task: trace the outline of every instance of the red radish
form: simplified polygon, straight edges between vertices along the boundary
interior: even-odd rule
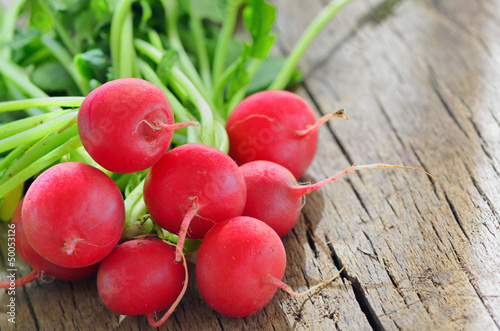
[[[226,154],[213,147],[195,143],[191,143],[180,146],[169,151],[151,168],[146,177],[144,187],[144,201],[153,220],[161,227],[173,233],[179,234],[178,248],[182,249],[185,237],[197,239],[202,239],[205,235],[215,224],[232,217],[241,215],[245,204],[246,196],[246,187],[242,173],[234,161]],[[176,261],[180,260],[181,250],[177,250]]]
[[[84,100],[78,113],[78,126],[79,134],[85,149],[97,163],[109,171],[121,173],[131,173],[144,170],[152,166],[167,150],[170,144],[174,130],[190,125],[200,125],[195,122],[186,122],[174,124],[174,117],[171,106],[162,90],[150,82],[136,78],[124,78],[108,82],[93,90]]]
[[[123,315],[147,315],[150,323],[154,327],[159,327],[171,314],[174,310],[186,291],[188,283],[188,271],[185,258],[182,265],[174,262],[175,247],[159,239],[153,238],[145,238],[128,241],[118,246],[104,259],[99,268],[97,279],[98,292],[105,305],[114,312]],[[158,322],[154,321],[153,313],[165,310],[170,307],[168,311]]]
[[[303,196],[344,175],[351,172],[363,169],[380,168],[394,168],[422,170],[418,168],[400,166],[384,164],[376,164],[352,166],[330,177],[315,184],[305,185],[299,185],[293,174],[284,167],[278,164],[267,161],[254,161],[249,163],[244,164],[240,168],[244,176],[247,189],[247,198],[245,208],[242,215],[256,218],[264,222],[273,228],[277,233],[281,237],[288,233],[295,225],[299,218],[301,212]]]
[[[198,252],[196,263],[196,276],[198,287],[202,296],[210,307],[222,314],[231,317],[243,317],[251,315],[262,309],[273,297],[278,287],[270,279],[281,280],[284,274],[286,266],[286,255],[284,246],[280,238],[268,225],[254,218],[240,216],[217,224],[204,238]]]
[[[12,219],[11,224],[15,224],[15,242],[16,252],[22,259],[27,264],[33,268],[33,271],[21,278],[15,280],[14,286],[22,286],[40,277],[48,276],[56,279],[68,281],[83,279],[91,276],[97,273],[99,264],[96,264],[81,268],[67,268],[56,265],[48,261],[39,255],[31,246],[27,240],[23,227],[21,216],[22,204],[22,199],[17,206]],[[12,286],[11,282],[0,282],[0,288],[7,288]]]
[[[114,181],[100,170],[87,164],[72,162],[56,164],[42,173],[32,184],[29,188],[24,199],[22,210],[23,227],[28,240],[37,253],[54,264],[71,268],[82,267],[94,264],[100,261],[111,252],[118,242],[124,229],[125,213],[124,202],[120,191]]]
[[[196,262],[196,277],[199,290],[203,298],[210,307],[222,314],[231,317],[246,317],[259,311],[271,300],[277,289],[281,288],[294,297],[301,297],[333,281],[343,269],[343,268],[333,277],[317,285],[302,293],[296,293],[287,285],[281,281],[285,271],[286,263],[286,254],[282,241],[273,229],[261,221],[250,217],[241,216],[227,220],[216,225],[207,233],[200,246]]]
[[[285,167],[292,172],[296,179],[302,176],[313,159],[316,150],[319,126],[332,117],[341,117],[348,119],[341,108],[337,113],[324,116],[316,122],[314,113],[305,101],[299,96],[291,92],[278,90],[266,90],[254,94],[246,98],[236,107],[227,120],[226,128],[230,142],[230,149],[229,154],[239,165],[256,160],[265,160],[277,163]]]

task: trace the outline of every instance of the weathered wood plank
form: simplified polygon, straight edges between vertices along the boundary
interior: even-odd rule
[[[420,172],[401,170],[375,170],[352,174],[309,195],[297,227],[284,238],[288,261],[284,280],[297,290],[302,291],[335,273],[346,263],[346,268],[339,279],[319,293],[303,299],[294,299],[280,291],[263,311],[244,319],[230,319],[213,312],[202,300],[193,281],[178,310],[161,329],[168,330],[241,330],[270,329],[353,330],[500,329],[500,68],[499,0],[488,0],[472,5],[468,1],[396,0],[378,1],[370,0],[350,3],[311,46],[300,66],[305,75],[305,83],[296,91],[313,105],[318,115],[336,110],[338,105],[346,109],[350,121],[334,120],[321,128],[318,155],[302,180],[316,182],[352,164],[383,162],[423,167],[435,176],[435,182]],[[101,304],[93,279],[76,282],[33,283],[16,290],[17,323],[14,329],[1,314],[0,330],[21,330],[65,328],[69,330],[116,329],[120,318]],[[280,52],[287,52],[315,14],[326,4],[326,0],[294,1],[276,0]],[[149,330],[145,317],[127,317],[118,328],[126,330]],[[9,295],[0,291],[0,306],[5,307]],[[345,242],[350,258],[345,260],[345,247],[330,242]],[[20,267],[20,272],[28,272],[27,267]]]
[[[340,102],[350,116],[350,123],[331,123],[335,138],[331,143],[339,142],[347,163],[360,163],[381,161],[423,166],[438,179],[433,183],[408,173],[384,175],[372,173],[349,177],[360,204],[354,210],[364,212],[354,223],[362,224],[350,230],[344,240],[359,247],[368,246],[378,259],[369,262],[370,256],[354,257],[346,273],[358,277],[379,326],[384,328],[425,329],[431,327],[450,328],[499,328],[499,269],[498,167],[500,129],[497,107],[492,107],[498,99],[498,61],[491,49],[499,46],[497,40],[487,40],[487,35],[498,35],[498,24],[483,23],[485,18],[492,13],[485,8],[496,6],[493,1],[486,1],[483,6],[474,6],[474,16],[469,12],[470,4],[465,2],[424,1],[404,2],[394,1],[393,14],[378,25],[370,26],[362,19],[352,16],[358,22],[356,35],[343,28],[353,25],[348,15],[342,16],[332,30],[326,32],[321,45],[311,50],[302,64],[306,71],[317,66],[316,62],[323,61],[321,69],[311,74],[305,84],[313,99],[327,111]],[[289,8],[285,31],[303,30],[302,15]],[[325,188],[322,192],[334,202],[349,199]],[[324,46],[336,50],[326,62],[319,54]],[[296,33],[287,33],[281,46],[287,51]],[[318,168],[321,178],[332,172],[330,164]],[[366,238],[360,242],[347,239],[360,231]],[[330,161],[336,150],[330,149],[324,152],[324,160]],[[352,208],[340,210],[348,224]],[[330,213],[337,214],[342,206],[335,205]],[[374,262],[376,272],[368,271]],[[486,27],[486,33],[479,32],[481,27]]]

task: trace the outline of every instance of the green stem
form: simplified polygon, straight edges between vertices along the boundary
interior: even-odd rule
[[[24,4],[26,0],[18,0],[13,2],[11,2],[8,9],[3,12],[1,17],[0,36],[0,56],[3,56],[4,59],[10,59],[11,51],[10,47],[7,46],[7,44],[13,37],[17,19],[20,11]]]
[[[69,110],[66,110],[58,112],[53,112],[36,116],[32,116],[18,120],[10,122],[0,126],[0,139],[3,139],[7,137],[27,130],[35,127],[55,118],[63,115],[71,111]]]
[[[201,131],[200,140],[202,144],[213,146],[214,140],[214,117],[210,106],[189,79],[178,67],[174,67],[171,71],[169,83],[188,92],[189,90],[188,97],[195,106],[199,113],[201,125]]]
[[[76,116],[77,112],[71,112],[66,114],[47,122],[36,127],[0,140],[0,153],[14,148],[21,145],[34,141],[54,132],[63,126]]]
[[[228,104],[227,111],[227,116],[229,116],[236,106],[245,98],[248,87],[248,85],[244,85],[237,91],[231,99]],[[263,60],[259,59],[252,59],[247,69],[249,80],[250,81],[255,75]]]
[[[134,47],[133,42],[133,18],[132,13],[130,10],[126,17],[125,21],[123,25],[123,29],[120,42],[120,54],[117,77],[118,78],[134,77],[136,69],[136,56]]]
[[[173,133],[172,137],[172,141],[171,141],[173,145],[179,146],[188,143],[187,137],[186,136],[179,133]]]
[[[0,172],[10,166],[12,162],[25,153],[28,148],[33,144],[29,143],[28,144],[22,145],[17,147],[13,150],[5,157],[1,160],[0,165]],[[0,181],[1,182],[3,178]]]
[[[18,89],[8,77],[5,77],[4,83],[5,83],[8,93],[10,99],[15,100],[25,100],[26,96]],[[46,111],[42,111],[42,109],[38,108],[27,108],[23,110],[25,112],[27,116],[36,116],[42,114],[47,113],[47,109]],[[53,112],[57,112],[59,111],[55,111]]]
[[[335,0],[331,2],[319,13],[316,16],[306,29],[292,50],[280,71],[271,84],[268,89],[275,90],[284,89],[288,83],[301,57],[311,42],[322,29],[335,15],[342,7],[353,0],[341,0],[339,1]]]
[[[214,83],[213,85],[216,86],[219,84],[220,77],[224,69],[226,59],[226,55],[229,42],[234,31],[240,5],[242,4],[242,0],[226,0],[226,5],[223,24],[217,41],[214,56],[214,60],[212,70],[212,75]]]
[[[163,53],[152,45],[141,39],[134,39],[134,44],[138,51],[145,55],[158,65],[162,59]]]
[[[27,146],[30,148],[21,157],[11,164],[0,180],[0,183],[4,183],[8,179],[12,177],[28,166],[55,149],[70,139],[78,135],[78,131],[76,126],[74,126],[60,134],[56,133],[51,134],[37,142],[31,147],[32,143],[31,142],[23,146]]]
[[[205,99],[209,99],[202,81],[197,71],[186,52],[183,46],[179,36],[177,27],[178,23],[178,7],[177,0],[162,0],[167,20],[167,25],[168,39],[171,46],[178,54],[181,67],[192,83],[203,96]]]
[[[224,125],[220,122],[219,121],[215,121],[215,136],[218,137],[218,143],[216,146],[218,149],[227,154],[228,154],[229,150],[229,140],[227,132]]]
[[[141,199],[143,199],[143,191],[145,180],[143,179],[134,189],[127,197],[124,201],[125,207],[125,228],[129,227],[132,223],[136,221],[138,219],[132,219],[133,214],[132,212],[135,205],[140,202]]]
[[[163,44],[159,35],[157,31],[153,29],[148,29],[148,37],[149,41],[154,47],[162,52],[164,51]]]
[[[212,78],[209,60],[206,47],[207,42],[205,37],[201,19],[194,8],[193,3],[190,6],[190,27],[196,49],[201,76],[203,82],[208,94],[212,95],[213,86],[212,83]]]
[[[114,78],[119,78],[120,71],[121,45],[121,40],[123,31],[123,27],[128,14],[130,13],[132,3],[136,0],[121,0],[117,5],[112,17],[110,36],[110,48],[112,64],[113,74]],[[127,56],[124,53],[123,56]]]
[[[246,57],[238,57],[223,73],[218,81],[216,86],[214,92],[213,96],[215,105],[220,108],[223,107],[223,98],[224,88],[229,80],[233,75],[246,60]]]
[[[130,224],[131,224],[142,218],[146,213],[147,212],[147,208],[144,201],[143,195],[141,193],[141,198],[136,202],[132,208],[130,215]]]
[[[23,93],[30,98],[48,98],[49,96],[42,90],[35,85],[27,78],[22,69],[15,64],[0,57],[0,72],[9,82]],[[61,109],[52,107],[47,109],[50,111],[56,111]]]
[[[39,98],[16,100],[12,101],[0,102],[0,112],[14,111],[21,110],[34,107],[46,107],[50,106],[67,107],[80,107],[82,102],[86,98],[82,97],[48,97],[44,98]]]
[[[62,145],[37,160],[26,167],[0,186],[0,198],[4,197],[4,196],[31,177],[38,173],[44,169],[50,166],[54,163],[61,159],[61,157],[80,146],[81,146],[81,142],[78,136],[75,136]]]

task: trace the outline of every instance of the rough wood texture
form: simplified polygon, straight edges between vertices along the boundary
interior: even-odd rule
[[[318,283],[346,264],[340,278],[319,293],[295,300],[281,291],[262,312],[244,319],[226,318],[210,310],[203,302],[193,282],[175,315],[160,329],[167,330],[283,330],[288,328],[319,330],[500,330],[500,98],[500,1],[436,0],[360,0],[347,6],[315,41],[300,64],[305,79],[296,91],[315,107],[318,115],[334,111],[340,106],[346,109],[349,121],[333,120],[321,129],[317,156],[303,180],[315,182],[352,164],[384,162],[425,168],[436,178],[435,182],[420,172],[405,170],[376,170],[354,173],[309,195],[298,226],[283,239],[287,251],[288,263],[284,281],[299,291]],[[100,330],[117,328],[119,317],[105,308],[98,298],[94,279],[78,282],[36,282],[17,289],[17,330],[43,329]],[[290,1],[273,1],[278,7],[279,52],[287,53],[314,15],[326,4],[326,0]],[[127,317],[118,328],[125,330],[149,330],[146,317]],[[4,315],[8,297],[3,290],[0,294],[0,329],[12,330]],[[349,259],[345,258],[345,247],[334,242],[342,242],[348,247]]]

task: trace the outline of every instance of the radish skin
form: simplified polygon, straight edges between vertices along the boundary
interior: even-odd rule
[[[122,195],[114,181],[100,170],[87,164],[75,162],[59,163],[43,172],[30,186],[24,199],[22,210],[23,227],[28,240],[36,252],[49,261],[60,266],[71,268],[83,267],[97,263],[112,251],[118,242],[124,229],[125,209]]]
[[[142,171],[152,166],[169,148],[174,130],[191,125],[199,126],[197,122],[190,121],[174,124],[174,117],[171,105],[162,90],[155,85],[142,79],[134,78],[123,78],[108,82],[93,90],[84,100],[78,113],[78,130],[83,145],[86,150],[96,162],[109,171],[121,173],[132,173]]]
[[[32,272],[14,281],[15,286],[22,286],[39,278],[47,276],[55,279],[69,281],[77,280],[86,278],[96,274],[100,264],[96,264],[81,268],[67,268],[59,266],[48,261],[39,255],[31,246],[27,240],[23,227],[21,215],[23,199],[21,200],[16,207],[11,223],[15,225],[15,232],[16,254],[27,264],[33,268]],[[11,286],[11,282],[0,282],[0,288],[8,288]]]
[[[246,98],[236,107],[227,120],[226,128],[230,142],[230,148],[229,155],[240,165],[257,160],[266,160],[280,164],[292,172],[297,180],[302,176],[313,159],[316,151],[318,136],[318,128],[330,118],[337,117],[347,118],[342,109],[335,113],[323,116],[320,120],[316,120],[314,113],[305,100],[291,92],[280,90],[268,90],[256,93]]]
[[[182,265],[174,262],[175,246],[160,239],[146,237],[128,241],[116,247],[110,255],[104,259],[99,268],[97,279],[98,292],[105,305],[114,312],[123,315],[146,315],[152,327],[160,327],[173,312],[184,295],[187,289],[189,278],[189,271],[184,257]],[[168,309],[160,320],[154,321],[153,314]]]
[[[144,187],[144,200],[151,217],[159,226],[168,231],[179,235],[177,256],[175,260],[180,261],[185,237],[200,239],[216,224],[229,218],[241,215],[246,201],[246,187],[242,173],[234,161],[226,154],[212,147],[200,144],[190,143],[174,148],[168,152],[156,163],[151,168],[146,177]]]
[[[197,257],[196,268],[196,276],[198,287],[203,298],[211,308],[226,316],[233,317],[243,317],[251,315],[259,311],[272,299],[278,287],[270,282],[269,278],[281,280],[284,274],[286,265],[286,255],[284,246],[280,238],[268,225],[254,218],[240,216],[221,222],[208,232],[201,244]]]

